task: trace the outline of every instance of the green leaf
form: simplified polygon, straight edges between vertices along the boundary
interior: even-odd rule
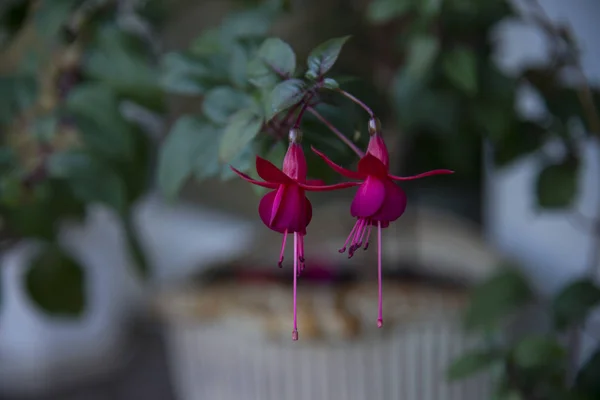
[[[593,282],[587,279],[581,279],[570,284],[560,291],[553,301],[553,310],[555,326],[559,329],[564,329],[584,321],[593,309],[600,304],[600,288]]]
[[[218,87],[207,93],[202,105],[203,112],[210,120],[219,125],[223,125],[226,124],[230,116],[241,109],[249,107],[253,104],[252,98],[246,94],[229,87],[222,86],[224,87]]]
[[[285,42],[277,38],[268,38],[263,42],[258,51],[255,58],[248,64],[248,76],[251,83],[258,87],[267,87],[273,85],[283,78],[288,78],[292,76],[296,67],[296,58],[293,49]]]
[[[199,60],[185,54],[172,52],[167,54],[162,58],[161,63],[162,73],[160,81],[161,87],[166,91],[177,94],[192,95],[198,95],[203,94],[207,86],[205,82],[208,78],[210,74],[209,69]]]
[[[575,383],[575,387],[578,392],[585,393],[589,395],[590,400],[600,398],[600,348],[595,350],[595,351],[586,362],[579,371]]]
[[[473,50],[463,47],[458,47],[443,56],[442,65],[444,72],[450,81],[458,88],[462,90],[469,95],[473,95],[477,93],[478,87],[477,59]]]
[[[530,154],[540,148],[545,141],[547,136],[546,130],[541,126],[535,123],[528,121],[520,121],[513,124],[512,128],[507,130],[503,136],[499,137],[493,137],[494,153],[494,159],[496,164],[500,166],[505,166],[518,159],[523,156]]]
[[[36,138],[37,139],[43,142],[47,142],[51,141],[53,137],[56,132],[58,123],[58,116],[52,112],[51,114],[42,115],[35,119],[33,123],[32,130]]]
[[[72,191],[77,198],[86,203],[99,203],[104,204],[112,208],[120,214],[124,214],[127,206],[127,189],[123,181],[110,164],[83,152],[54,153],[49,160],[48,168],[51,176],[65,179],[71,187]]]
[[[412,7],[412,0],[375,0],[370,3],[367,12],[367,17],[371,22],[378,23],[384,23],[401,16],[405,15]]]
[[[536,183],[536,190],[538,205],[543,208],[548,209],[561,209],[566,208],[572,205],[577,194],[578,180],[578,163],[573,160],[568,160],[560,164],[548,165],[543,168],[539,174]]]
[[[169,198],[173,198],[178,192],[194,170],[197,158],[202,148],[213,141],[218,142],[218,137],[209,135],[215,131],[207,123],[197,118],[189,116],[185,116],[178,119],[172,128],[164,143],[160,148],[158,164],[158,184],[163,194]]]
[[[468,329],[485,329],[497,326],[503,318],[517,311],[531,300],[533,296],[532,290],[523,275],[515,269],[506,267],[501,271],[473,290],[465,317],[465,324]]]
[[[87,75],[102,81],[115,91],[120,96],[124,96],[144,106],[154,110],[162,110],[164,100],[158,70],[152,67],[146,54],[142,53],[140,44],[134,37],[112,26],[108,26],[99,30],[98,35],[92,45],[87,50],[84,63],[84,69]]]
[[[231,82],[238,88],[245,88],[247,84],[248,78],[247,70],[248,60],[248,56],[244,47],[239,44],[233,46],[231,53],[231,58],[229,66],[229,73]]]
[[[223,128],[218,129],[212,126],[206,125],[202,130],[198,132],[199,138],[202,142],[202,144],[198,149],[195,156],[194,169],[194,176],[199,181],[218,175],[222,167],[219,161],[219,152],[220,142],[223,135]]]
[[[418,3],[418,7],[421,14],[428,17],[435,16],[439,14],[442,8],[443,0],[423,0]]]
[[[323,81],[323,87],[328,89],[335,90],[340,88],[339,84],[335,79],[329,78],[325,78]]]
[[[38,92],[37,82],[35,76],[27,75],[11,75],[7,76],[0,76],[0,124],[9,125],[15,116],[19,113],[33,105],[36,99]]]
[[[520,367],[528,369],[531,368],[550,367],[563,361],[565,357],[565,351],[561,345],[553,338],[544,336],[531,336],[520,341],[516,346],[513,354],[515,363]]]
[[[190,51],[195,55],[202,56],[210,56],[220,52],[223,50],[223,44],[221,38],[221,32],[217,29],[208,29],[193,41],[190,47]]]
[[[447,379],[452,380],[460,380],[480,372],[488,368],[493,364],[502,360],[502,353],[490,350],[475,350],[462,355],[451,364],[447,371]]]
[[[239,178],[237,174],[233,172],[230,166],[234,166],[238,170],[242,172],[246,172],[250,170],[255,164],[255,159],[256,153],[252,145],[248,145],[229,163],[221,166],[221,172],[220,176],[222,180],[227,180],[235,178],[235,179]]]
[[[222,136],[219,151],[219,157],[222,161],[229,162],[235,158],[254,138],[260,131],[264,120],[252,109],[245,109],[239,111],[232,116]]]
[[[132,156],[133,146],[129,125],[123,118],[119,110],[119,102],[114,92],[106,86],[96,83],[84,83],[71,90],[66,102],[66,111],[74,117],[84,142],[91,149],[112,158],[126,158]]]
[[[53,0],[51,1],[42,1],[36,9],[34,20],[36,30],[39,34],[39,37],[45,40],[55,40],[61,29],[66,23],[73,12],[78,0]]]
[[[270,29],[273,16],[271,12],[265,8],[260,7],[258,8],[250,9],[230,14],[223,20],[220,29],[221,36],[225,43],[231,42],[238,38],[264,37]]]
[[[331,39],[321,44],[312,50],[309,55],[307,60],[308,70],[305,76],[310,79],[314,79],[324,76],[333,66],[338,58],[343,46],[350,37],[349,35],[342,37]]]
[[[428,74],[439,52],[440,48],[438,38],[432,35],[418,35],[411,40],[409,44],[407,59],[407,73],[415,79],[419,79]]]
[[[289,79],[278,84],[273,90],[270,97],[271,105],[271,112],[267,117],[267,121],[277,114],[300,102],[304,98],[306,88],[304,82],[298,79]]]
[[[32,301],[45,312],[54,316],[67,317],[76,317],[81,315],[85,309],[86,299],[86,287],[84,270],[78,263],[66,254],[56,245],[46,245],[41,249],[39,254],[33,259],[25,274],[25,285]]]

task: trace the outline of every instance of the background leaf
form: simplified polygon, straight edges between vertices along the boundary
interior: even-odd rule
[[[84,312],[86,301],[86,288],[84,271],[78,263],[66,254],[56,245],[46,245],[41,249],[39,254],[34,258],[25,274],[25,284],[31,300],[46,313],[56,316],[71,317],[79,316]]]
[[[187,95],[199,95],[204,93],[207,88],[206,80],[210,79],[210,72],[206,66],[199,60],[185,54],[172,52],[162,56],[161,65],[162,72],[160,80],[160,84],[163,89],[171,93]]]
[[[548,165],[542,169],[538,176],[536,183],[536,190],[538,205],[543,208],[550,209],[561,209],[570,206],[573,202],[577,193],[578,167],[578,163],[573,160],[568,160],[560,164]]]
[[[516,346],[513,354],[515,363],[522,368],[532,368],[549,367],[554,365],[558,362],[562,362],[565,357],[565,351],[561,345],[553,338],[544,336],[532,336],[521,340]]]
[[[230,116],[241,109],[249,107],[253,104],[253,99],[243,92],[234,89],[230,87],[221,86],[211,90],[206,95],[203,102],[202,107],[205,116],[218,125],[222,125],[226,124]]]
[[[463,47],[458,47],[443,56],[442,65],[445,73],[449,80],[455,84],[460,89],[469,95],[473,95],[477,93],[478,86],[477,63],[477,59],[475,54],[471,49]]]
[[[440,48],[438,38],[432,35],[418,35],[411,40],[409,45],[407,59],[407,73],[414,79],[419,79],[428,73],[438,54]]]
[[[591,281],[586,279],[582,279],[574,282],[568,285],[560,291],[553,301],[553,312],[555,325],[560,329],[564,329],[568,327],[581,322],[585,320],[589,312],[593,310],[596,306],[600,304],[600,288]]]
[[[411,0],[375,0],[370,2],[367,11],[367,16],[370,21],[376,23],[384,23],[403,15],[410,11],[412,4]]]
[[[307,78],[314,79],[321,77],[331,69],[337,60],[343,46],[350,36],[345,36],[343,37],[331,39],[321,44],[312,50],[308,56],[307,65],[308,65]]]
[[[575,383],[575,387],[578,392],[588,394],[590,399],[599,398],[600,394],[600,349],[598,347],[578,372]]]
[[[158,70],[152,67],[148,55],[141,53],[142,46],[136,38],[108,24],[99,30],[94,45],[87,50],[84,63],[84,70],[86,74],[96,79],[100,80],[111,88],[119,95],[126,96],[139,104],[154,110],[161,110],[163,106],[163,97]]]
[[[170,198],[174,197],[194,170],[198,161],[196,158],[203,153],[199,151],[206,145],[207,139],[205,132],[207,131],[207,123],[198,118],[190,116],[183,116],[175,123],[160,150],[158,164],[158,184],[164,195]],[[212,140],[217,141],[216,137]],[[213,132],[209,128],[208,131]]]
[[[127,206],[127,188],[124,182],[111,165],[97,158],[82,152],[75,152],[55,153],[49,161],[49,169],[52,176],[63,178],[67,181],[76,197],[85,203],[102,203],[112,208],[120,214],[124,214]]]
[[[245,109],[239,111],[233,115],[223,133],[219,150],[219,157],[223,162],[228,162],[234,159],[254,138],[260,131],[263,121],[261,117],[256,114],[255,110],[249,109]]]
[[[465,318],[466,327],[470,329],[483,328],[488,328],[496,326],[504,317],[517,311],[531,300],[533,295],[532,291],[527,281],[521,273],[513,268],[503,270],[479,286],[475,288],[472,294]]]
[[[496,351],[488,350],[475,350],[462,355],[451,364],[447,371],[447,378],[450,380],[460,380],[482,371],[489,367],[494,363],[500,361],[502,358],[502,354]]]
[[[106,86],[96,83],[84,83],[70,91],[66,103],[66,111],[74,117],[84,142],[93,151],[98,152],[110,158],[126,158],[131,157],[133,150],[133,144],[130,132],[130,127],[120,113],[118,100],[114,92]]]

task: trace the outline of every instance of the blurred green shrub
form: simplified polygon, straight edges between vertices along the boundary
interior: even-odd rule
[[[34,303],[50,314],[73,316],[81,313],[86,299],[84,272],[80,265],[63,252],[57,241],[59,225],[66,218],[84,218],[87,204],[100,203],[114,210],[122,220],[135,264],[143,276],[148,273],[146,262],[131,223],[130,209],[152,181],[150,166],[154,146],[138,122],[123,113],[123,107],[133,105],[160,113],[164,110],[163,92],[159,84],[159,71],[154,66],[149,38],[141,36],[117,21],[123,15],[143,21],[144,8],[136,8],[136,4],[150,5],[154,2],[131,2],[132,8],[119,7],[119,1],[52,0],[28,1],[12,0],[0,5],[0,52],[2,59],[0,70],[0,240],[4,247],[24,238],[37,239],[41,245],[39,253],[25,274],[26,286]]]

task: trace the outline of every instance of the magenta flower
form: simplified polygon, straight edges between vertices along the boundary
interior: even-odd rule
[[[344,253],[349,244],[348,253],[351,258],[354,252],[364,244],[364,250],[368,248],[372,226],[377,226],[378,236],[378,327],[382,327],[383,323],[382,314],[382,276],[381,253],[381,229],[386,228],[403,214],[406,208],[407,200],[405,193],[394,181],[403,181],[416,179],[439,174],[451,174],[455,171],[444,169],[433,170],[413,176],[403,177],[391,175],[389,171],[389,156],[387,148],[380,132],[380,125],[378,120],[372,118],[369,123],[370,139],[366,154],[360,159],[356,172],[344,168],[331,161],[327,156],[313,148],[312,150],[319,156],[335,171],[348,178],[362,181],[351,205],[351,216],[358,218],[340,252]]]
[[[359,185],[359,182],[349,182],[332,185],[323,185],[321,181],[306,181],[307,169],[305,157],[301,145],[301,132],[297,129],[292,129],[289,136],[290,142],[283,164],[283,171],[267,160],[256,156],[256,168],[258,175],[265,181],[258,181],[232,167],[230,168],[240,177],[253,184],[273,190],[266,194],[261,200],[259,206],[259,214],[264,224],[271,229],[283,234],[283,238],[279,261],[279,266],[282,266],[284,250],[288,233],[294,233],[293,323],[292,340],[298,340],[296,303],[297,293],[297,278],[305,266],[304,249],[304,237],[306,233],[306,229],[312,218],[312,205],[305,195],[305,191],[321,191],[341,189]]]

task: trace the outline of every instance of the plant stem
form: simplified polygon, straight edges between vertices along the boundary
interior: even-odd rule
[[[321,122],[327,126],[335,135],[355,152],[358,156],[362,158],[365,154],[341,132],[326,119],[317,111],[313,108],[309,106],[308,111],[316,117]]]
[[[295,124],[293,125],[293,129],[296,129],[300,127],[300,123],[303,116],[305,112],[309,107],[310,101],[313,97],[313,93],[311,93],[306,96],[302,103],[302,106],[297,117]]]
[[[367,105],[357,98],[351,94],[341,89],[337,89],[338,92],[349,99],[362,108],[368,113],[371,118],[374,118],[375,116],[373,112]]]

